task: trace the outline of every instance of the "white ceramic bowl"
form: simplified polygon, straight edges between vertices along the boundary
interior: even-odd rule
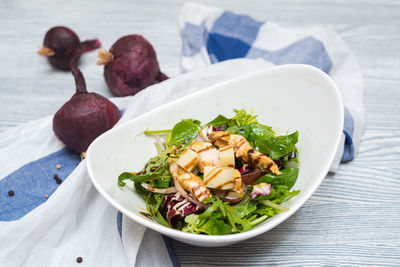
[[[264,70],[219,84],[155,109],[103,134],[92,143],[87,152],[87,166],[92,182],[99,192],[115,207],[128,217],[141,224],[165,235],[189,244],[212,247],[233,244],[262,234],[281,223],[299,209],[318,187],[328,172],[338,146],[343,126],[343,107],[339,91],[330,77],[318,69],[307,65],[285,65]],[[153,138],[138,134],[147,129],[171,129],[175,123],[185,118],[196,118],[204,123],[211,120],[219,114],[223,114],[228,117],[232,116],[234,109],[246,108],[249,112],[257,114],[260,122],[271,126],[280,133],[299,131],[298,147],[300,164],[299,175],[293,189],[301,189],[300,194],[283,204],[291,210],[282,213],[260,224],[250,231],[232,235],[212,236],[186,233],[162,226],[139,213],[145,211],[145,203],[134,190],[122,189],[117,186],[117,179],[120,173],[127,171],[141,170],[145,162],[152,156],[156,155]]]

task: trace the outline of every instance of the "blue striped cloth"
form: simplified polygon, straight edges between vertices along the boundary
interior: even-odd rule
[[[182,52],[182,68],[187,71],[219,62],[239,58],[256,58],[264,60],[273,66],[292,63],[301,64],[308,64],[318,68],[330,75],[340,89],[345,107],[344,128],[341,145],[331,171],[337,170],[340,162],[347,162],[353,159],[360,143],[361,137],[364,127],[363,85],[361,73],[355,56],[337,34],[318,27],[308,28],[301,27],[297,28],[288,28],[282,27],[272,22],[264,22],[258,21],[246,15],[242,15],[221,9],[193,3],[189,3],[184,5],[179,21],[183,47]]]

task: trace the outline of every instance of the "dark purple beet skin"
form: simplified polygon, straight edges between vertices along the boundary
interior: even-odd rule
[[[102,59],[97,63],[101,65],[104,64],[104,74],[105,80],[109,88],[115,95],[122,96],[133,95],[137,93],[141,90],[155,83],[168,79],[166,75],[160,72],[155,50],[152,46],[146,39],[139,35],[127,35],[116,41],[108,52],[103,51],[103,55],[106,55],[107,59],[101,58],[101,52],[98,56]]]
[[[89,93],[86,91],[86,87],[83,75],[78,68],[71,64],[72,73],[74,75],[77,88],[75,93],[70,100],[65,103],[56,113],[53,119],[53,130],[55,134],[67,147],[76,152],[79,153],[86,151],[91,142],[100,135],[114,126],[121,116],[118,108],[106,98],[96,93]]]
[[[81,43],[79,37],[70,29],[66,27],[61,26],[57,26],[50,29],[46,34],[44,40],[42,49],[37,52],[42,56],[46,56],[51,65],[59,69],[66,70],[70,70],[70,63],[73,57],[78,60],[81,54],[87,52],[91,51],[100,47],[101,45],[100,41],[96,39],[92,40],[85,41]]]

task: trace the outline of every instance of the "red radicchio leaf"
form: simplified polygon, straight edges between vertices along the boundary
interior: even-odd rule
[[[257,195],[269,195],[271,192],[271,185],[266,183],[261,183],[254,186],[252,192],[248,195],[253,199],[255,199]]]
[[[186,199],[181,196],[179,192],[174,194],[170,194],[165,197],[162,205],[165,211],[169,225],[173,228],[178,228],[182,222],[185,217],[190,214],[196,213],[202,209],[201,207],[194,204],[190,202]]]

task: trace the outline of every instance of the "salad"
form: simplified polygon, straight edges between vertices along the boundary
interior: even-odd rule
[[[128,180],[132,182],[136,192],[145,200],[148,214],[144,214],[162,225],[190,233],[213,235],[222,235],[243,232],[251,229],[260,223],[288,209],[280,204],[299,193],[299,190],[291,190],[298,177],[298,152],[296,146],[298,139],[298,132],[277,136],[270,126],[263,125],[257,121],[257,116],[248,113],[243,109],[234,111],[236,115],[231,118],[220,115],[206,124],[194,119],[184,119],[168,130],[147,130],[143,133],[149,136],[154,136],[157,155],[149,159],[140,172],[123,172],[118,179],[118,186],[125,187]]]

